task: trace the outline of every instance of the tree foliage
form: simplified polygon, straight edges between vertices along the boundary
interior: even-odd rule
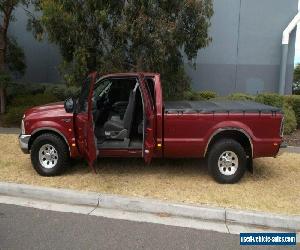
[[[300,64],[297,64],[294,70],[294,74],[293,89],[293,93],[296,94],[300,94]]]
[[[24,74],[26,67],[25,60],[25,56],[23,51],[21,47],[19,47],[14,37],[8,35],[8,30],[10,23],[16,19],[14,15],[14,11],[19,5],[23,5],[27,6],[30,1],[28,0],[0,0],[0,71],[3,73],[17,73]]]
[[[29,3],[29,0],[0,0],[0,113],[5,113],[6,97],[6,88],[10,81],[10,75],[13,73],[17,73],[24,74],[25,68],[26,68],[25,61],[25,56],[23,51],[17,44],[13,37],[8,37],[8,29],[10,24],[15,18],[13,14],[17,6],[21,4],[26,5]]]
[[[126,1],[122,0],[109,1],[99,0],[39,0],[36,5],[42,14],[39,18],[32,18],[30,26],[39,39],[45,30],[49,40],[59,45],[63,57],[62,70],[65,80],[70,84],[79,83],[89,71],[97,70],[103,73],[121,71],[153,71],[161,73],[165,84],[165,89],[170,96],[179,92],[188,87],[188,80],[183,67],[183,54],[190,61],[196,58],[198,50],[208,45],[211,39],[208,34],[208,29],[210,25],[210,19],[213,13],[212,0],[130,0]]]

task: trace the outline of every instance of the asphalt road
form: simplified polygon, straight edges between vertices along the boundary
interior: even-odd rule
[[[206,231],[147,223],[134,222],[121,220],[110,219],[86,215],[55,212],[11,205],[0,204],[0,250],[9,249],[223,249],[239,249],[239,236]]]

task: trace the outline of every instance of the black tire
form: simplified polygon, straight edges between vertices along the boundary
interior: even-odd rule
[[[247,166],[247,156],[245,151],[243,147],[236,141],[232,139],[222,139],[213,144],[209,151],[207,160],[208,162],[208,168],[210,173],[217,182],[223,184],[232,184],[238,182],[243,176],[246,170]],[[238,162],[236,162],[236,156]],[[235,167],[230,167],[231,165]]]
[[[31,147],[31,160],[34,168],[39,175],[44,176],[55,176],[61,174],[65,168],[69,165],[69,151],[68,147],[63,139],[62,139],[58,136],[54,134],[49,133],[45,133],[37,137],[33,142],[33,143]],[[51,145],[54,149],[57,156],[55,156],[56,158],[55,164],[53,167],[49,168],[44,167],[41,163],[39,157],[39,152],[42,147],[47,144]]]

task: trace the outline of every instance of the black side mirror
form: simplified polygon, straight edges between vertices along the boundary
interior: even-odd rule
[[[71,97],[69,97],[69,98],[65,100],[64,105],[64,107],[67,113],[73,113],[74,111],[75,103],[73,98]]]

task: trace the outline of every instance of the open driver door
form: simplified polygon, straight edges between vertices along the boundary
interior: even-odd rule
[[[155,138],[156,121],[155,110],[154,105],[147,82],[143,74],[141,72],[139,75],[138,73],[138,78],[143,99],[144,109],[144,138],[143,153],[143,157],[146,163],[150,164],[153,157],[155,147],[156,143]]]
[[[74,117],[76,136],[76,142],[78,149],[87,161],[89,165],[95,173],[94,164],[97,158],[97,152],[96,141],[94,131],[94,124],[92,110],[92,100],[95,83],[97,79],[97,73],[95,72],[90,74],[83,84],[80,96],[77,103],[75,112]]]

